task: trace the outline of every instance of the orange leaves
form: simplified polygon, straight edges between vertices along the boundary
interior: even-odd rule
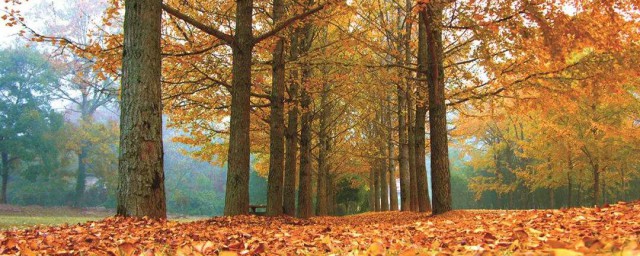
[[[17,254],[30,255],[64,253],[76,254],[125,255],[270,255],[278,254],[331,255],[403,255],[470,254],[499,251],[510,254],[522,254],[583,255],[617,253],[632,255],[640,252],[638,237],[640,233],[640,222],[637,218],[640,202],[630,204],[621,203],[600,208],[580,208],[560,210],[493,211],[485,210],[454,211],[440,216],[408,212],[369,213],[345,217],[325,217],[302,220],[286,217],[271,218],[252,216],[220,217],[187,223],[141,219],[108,218],[99,222],[91,222],[74,226],[48,227],[0,233],[0,254]]]

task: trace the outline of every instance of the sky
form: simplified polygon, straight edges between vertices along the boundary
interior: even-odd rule
[[[65,16],[64,9],[68,9],[68,6],[76,6],[90,3],[95,9],[96,3],[100,0],[29,0],[22,3],[18,7],[25,17],[27,25],[38,32],[45,34],[47,29],[59,30],[64,31],[67,23],[56,17]],[[17,26],[10,27],[6,26],[6,21],[0,19],[0,49],[4,49],[12,47],[22,47],[29,44],[44,50],[49,45],[43,44],[34,44],[27,39],[18,35],[19,31],[24,28]],[[67,102],[60,100],[55,100],[50,103],[54,109],[63,112],[72,113],[67,111],[69,107]],[[7,14],[5,7],[12,8],[12,4],[2,0],[0,3],[0,16]],[[106,118],[113,119],[113,114],[109,110],[105,110],[100,114]],[[66,118],[75,119],[73,113]],[[47,16],[43,16],[43,12],[47,12]]]
[[[0,48],[4,49],[12,46],[21,45],[25,44],[27,41],[23,38],[19,37],[18,34],[21,28],[17,26],[11,27],[6,26],[6,20],[0,20],[1,23],[0,28]],[[30,1],[23,1],[19,9],[23,12],[27,13],[34,8],[37,4],[44,2],[43,0],[32,0]],[[11,9],[13,5],[3,0],[0,4],[0,16],[7,14],[5,7]],[[29,23],[34,25],[38,25],[37,21]],[[42,23],[39,25],[42,26]]]

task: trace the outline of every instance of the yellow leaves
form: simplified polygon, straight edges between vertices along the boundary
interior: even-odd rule
[[[366,251],[368,255],[376,256],[378,255],[382,255],[385,253],[385,249],[383,245],[379,243],[373,243]]]
[[[552,251],[552,255],[557,256],[580,256],[585,254],[581,253],[566,249],[553,249]]]

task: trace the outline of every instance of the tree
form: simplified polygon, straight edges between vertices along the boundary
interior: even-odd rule
[[[293,23],[317,12],[323,9],[326,5],[320,5],[300,14],[285,20],[271,30],[254,37],[253,32],[253,0],[241,0],[236,2],[235,19],[235,27],[233,36],[222,32],[214,27],[206,25],[168,5],[163,5],[163,9],[172,15],[219,39],[231,47],[233,59],[232,63],[231,106],[228,163],[227,192],[225,198],[225,215],[236,215],[248,213],[249,198],[248,193],[250,147],[250,119],[252,72],[252,57],[254,46],[260,42],[277,34],[282,30]]]
[[[430,1],[423,11],[427,13],[423,15],[426,31],[427,29],[427,46],[428,56],[427,63],[429,71],[427,75],[427,79],[429,84],[429,118],[430,132],[431,164],[433,199],[433,214],[440,214],[451,210],[452,201],[451,197],[450,172],[449,167],[447,117],[444,76],[443,55],[442,27],[443,4],[438,1]]]
[[[284,143],[285,135],[284,111],[285,73],[284,37],[277,38],[276,46],[273,51],[272,78],[272,86],[270,103],[271,105],[270,120],[270,145],[269,168],[268,198],[267,203],[267,214],[271,216],[281,215],[283,213],[284,161],[285,147]],[[277,24],[283,16],[284,12],[284,4],[283,0],[273,0],[273,23]]]
[[[0,51],[0,151],[2,158],[2,185],[0,193],[0,203],[8,203],[7,190],[10,173],[16,169],[21,162],[25,167],[38,163],[54,169],[59,156],[55,146],[51,144],[51,137],[55,138],[54,131],[60,128],[61,116],[51,109],[47,89],[58,83],[58,76],[49,62],[38,52],[28,49],[9,49]]]
[[[431,204],[430,200],[427,180],[426,159],[426,151],[425,144],[426,130],[425,125],[428,108],[427,95],[428,97],[428,90],[423,81],[427,76],[427,62],[428,56],[426,40],[427,39],[424,12],[420,12],[418,21],[419,25],[418,40],[418,66],[417,79],[419,82],[417,88],[415,120],[415,127],[416,167],[416,182],[417,198],[420,212],[426,212],[431,211]]]
[[[66,51],[64,45],[53,50],[50,55],[60,65],[64,67],[63,81],[50,89],[54,98],[66,101],[69,105],[64,107],[80,116],[77,128],[81,128],[74,134],[74,145],[67,144],[76,153],[78,160],[74,200],[72,204],[77,207],[82,206],[87,173],[91,171],[88,166],[92,153],[97,153],[103,145],[96,145],[95,142],[112,143],[111,141],[102,141],[92,136],[100,133],[99,128],[102,124],[94,124],[94,115],[101,108],[105,108],[114,103],[117,97],[116,81],[110,77],[105,77],[102,71],[94,66],[95,57],[90,54],[74,51]],[[51,10],[55,5],[47,5],[46,8],[40,7],[40,12],[49,11],[55,13],[48,18],[45,31],[80,45],[87,45],[91,42],[90,35],[93,29],[92,25],[95,21],[92,17],[99,15],[105,8],[104,4],[97,4],[93,1],[74,1],[67,7],[61,10]]]
[[[126,0],[125,6],[123,66],[121,94],[122,95],[120,131],[119,173],[117,214],[123,216],[159,218],[166,218],[166,205],[163,164],[162,125],[161,79],[161,49],[160,45],[162,4],[160,0]]]

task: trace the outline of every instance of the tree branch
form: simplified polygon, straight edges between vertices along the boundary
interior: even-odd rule
[[[253,44],[258,44],[258,43],[275,35],[295,22],[303,19],[318,12],[326,7],[327,3],[325,3],[307,11],[303,13],[294,16],[280,23],[273,29],[259,36],[254,38]]]
[[[228,34],[222,32],[210,26],[208,26],[181,12],[163,3],[161,8],[166,12],[173,16],[182,20],[194,26],[202,31],[219,39],[225,42],[226,44],[233,45],[235,42],[232,36]]]

